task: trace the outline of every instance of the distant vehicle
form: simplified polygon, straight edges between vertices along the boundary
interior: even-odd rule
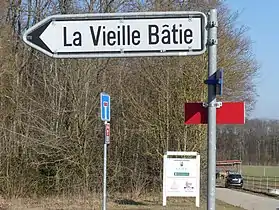
[[[216,168],[219,169],[216,173],[216,178],[223,179],[225,181],[227,176],[231,173],[239,173],[240,167],[240,166],[242,162],[241,160],[218,160],[220,161],[216,161]]]
[[[231,173],[227,175],[225,185],[226,188],[231,187],[238,187],[242,188],[243,186],[243,178],[241,174],[233,173]]]

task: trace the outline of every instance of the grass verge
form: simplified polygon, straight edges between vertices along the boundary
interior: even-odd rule
[[[98,210],[102,209],[102,200],[101,196],[95,195],[89,196],[61,197],[52,197],[36,199],[19,198],[9,199],[0,198],[0,210],[94,210]],[[189,210],[206,209],[206,202],[202,200],[201,208],[196,208],[194,199],[189,199],[181,198],[177,199],[173,198],[168,198],[167,207],[163,208],[162,205],[162,201],[161,197],[157,196],[145,196],[138,199],[130,199],[128,196],[118,195],[119,196],[109,197],[108,201],[107,210],[162,210],[180,210],[185,209]],[[243,210],[242,208],[236,207],[229,205],[217,200],[216,205],[216,210]]]

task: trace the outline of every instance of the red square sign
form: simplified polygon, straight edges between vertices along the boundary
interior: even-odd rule
[[[216,123],[219,124],[245,124],[245,103],[243,102],[223,102],[221,107],[216,109]],[[185,103],[185,124],[207,124],[208,122],[208,112],[207,107],[203,107],[203,103]]]

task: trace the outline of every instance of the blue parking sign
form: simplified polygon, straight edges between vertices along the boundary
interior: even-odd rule
[[[110,96],[106,93],[102,92],[100,96],[100,100],[101,114],[101,120],[104,121],[110,121]]]

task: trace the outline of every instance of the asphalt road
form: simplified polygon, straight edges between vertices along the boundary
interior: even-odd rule
[[[236,191],[224,188],[216,188],[216,198],[222,201],[235,206],[241,207],[247,210],[275,210],[279,209],[279,200],[267,197],[264,197],[238,191]]]

